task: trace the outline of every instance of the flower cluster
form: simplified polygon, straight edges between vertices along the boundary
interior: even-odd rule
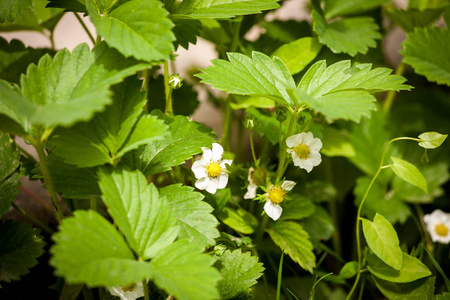
[[[429,233],[433,242],[439,242],[447,245],[450,241],[450,214],[444,212],[438,209],[434,211],[430,214],[426,214],[423,219],[427,227]]]

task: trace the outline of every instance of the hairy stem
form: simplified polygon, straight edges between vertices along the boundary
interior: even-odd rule
[[[165,113],[166,115],[173,114],[172,95],[172,89],[169,84],[169,68],[168,63],[166,60],[164,63],[164,78],[165,96],[166,104]]]

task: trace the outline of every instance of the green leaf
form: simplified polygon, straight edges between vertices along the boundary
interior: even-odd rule
[[[318,42],[317,38],[305,37],[287,44],[285,44],[276,50],[272,55],[280,58],[286,65],[289,70],[291,75],[298,73],[304,69],[317,55],[321,51],[322,45]]]
[[[326,23],[326,22],[319,13],[313,10],[312,14],[313,20],[313,30],[317,33],[320,43],[324,44],[335,53],[346,53],[354,57],[358,53],[367,53],[369,47],[376,48],[376,39],[381,39],[381,35],[378,31],[378,26],[371,17],[361,17],[345,18],[334,21],[330,23]]]
[[[161,140],[153,142],[134,151],[125,156],[124,159],[128,165],[135,169],[139,169],[147,176],[170,170],[174,166],[180,165],[188,159],[192,158],[192,156],[201,152],[201,147],[210,147],[214,141],[215,137],[211,130],[199,123],[190,120],[184,116],[178,116],[172,117],[166,116],[161,112],[154,112],[159,118],[164,120],[169,126],[169,133]]]
[[[67,11],[80,12],[85,13],[87,12],[86,7],[86,1],[84,0],[47,0],[50,1],[47,5],[47,7],[52,7],[65,9],[63,10]]]
[[[331,217],[327,211],[320,206],[316,206],[313,214],[305,219],[302,220],[302,225],[305,231],[309,234],[311,241],[316,242],[323,240],[328,240],[332,235],[335,229],[334,228],[333,221]]]
[[[420,143],[419,141],[419,146],[420,146],[426,149],[434,149],[440,146],[444,142],[448,135],[449,134],[444,134],[444,135],[437,132],[426,132],[419,135]]]
[[[120,230],[124,235],[132,249],[136,252],[140,259],[148,259],[154,256],[165,247],[171,244],[175,240],[178,235],[179,231],[174,214],[169,208],[169,202],[163,197],[159,197],[157,188],[152,184],[148,185],[145,177],[138,171],[117,170],[113,171],[104,168],[99,170],[98,175],[100,179],[99,185],[103,195],[103,199],[108,209],[109,213],[112,217]]]
[[[326,280],[335,283],[341,284],[345,284],[345,280],[353,277],[357,274],[358,270],[358,263],[355,261],[350,261],[343,266],[338,275],[331,275],[324,278]]]
[[[388,16],[398,25],[406,32],[413,32],[415,27],[425,27],[433,24],[443,13],[443,9],[427,9],[422,11],[417,9],[413,9],[409,8],[408,10],[394,9],[386,10]]]
[[[348,157],[352,157],[356,155],[355,150],[351,144],[349,136],[344,132],[336,129],[330,126],[326,126],[324,129],[323,134],[324,135],[322,139],[323,147],[320,152],[325,155],[330,157],[339,156]]]
[[[251,117],[256,120],[257,120],[256,125],[256,130],[260,136],[266,136],[269,141],[274,145],[278,143],[280,138],[278,134],[279,130],[280,122],[276,118],[275,114],[268,112],[270,111],[259,110],[255,108],[248,108],[246,111],[249,117]],[[287,121],[282,124],[282,132],[286,132],[288,127]]]
[[[444,292],[444,293],[437,295],[435,295],[435,300],[449,300],[450,298],[450,293],[448,292]]]
[[[315,256],[313,252],[313,246],[309,239],[308,233],[304,230],[302,226],[294,222],[288,221],[280,221],[276,222],[272,222],[266,230],[274,242],[297,263],[304,269],[312,273],[316,265],[315,260]]]
[[[220,278],[219,272],[211,266],[215,260],[210,256],[202,253],[203,247],[184,239],[177,241],[160,252],[152,259],[150,263],[153,272],[152,277],[157,286],[163,289],[178,299],[183,300],[193,300],[202,299],[206,300],[219,298],[219,294],[216,288],[216,285]]]
[[[263,275],[264,268],[263,268],[262,263],[258,262],[258,258],[254,256],[251,256],[250,252],[242,253],[240,248],[232,252],[229,250],[225,251],[219,258],[215,264],[215,267],[221,272],[222,278],[218,283],[218,287],[221,297],[220,299],[226,300],[229,299],[247,299],[250,297],[251,293],[250,287],[257,283],[257,279]]]
[[[31,0],[3,0],[1,4],[2,7],[0,11],[0,23],[4,23],[6,20],[12,22],[14,22],[15,19],[20,16],[20,15],[24,9],[32,9],[33,5],[33,1]]]
[[[232,1],[228,0],[211,1],[207,0],[186,0],[181,2],[174,12],[176,14],[182,14],[195,19],[201,19],[212,18],[217,19],[232,18],[236,16],[254,14],[260,13],[265,10],[275,9],[281,7],[276,3],[280,0],[236,0]]]
[[[211,84],[216,89],[222,90],[232,94],[245,95],[256,95],[268,97],[286,106],[293,106],[294,104],[292,100],[286,92],[287,87],[294,88],[295,84],[286,65],[277,57],[271,59],[263,53],[257,52],[252,52],[252,58],[242,54],[236,53],[227,53],[229,61],[217,59],[210,61],[214,65],[202,70],[204,72],[196,75],[196,76],[202,79],[203,83]]]
[[[0,130],[14,134],[24,136],[29,129],[30,126],[26,116],[31,115],[35,107],[35,106],[22,96],[21,92],[17,86],[11,86],[7,81],[0,80],[0,121]]]
[[[55,275],[64,277],[69,284],[75,284],[86,283],[89,287],[100,286],[112,286],[128,284],[131,282],[140,282],[152,275],[152,267],[146,262],[140,262],[135,260],[133,252],[129,249],[122,235],[104,218],[94,211],[84,211],[78,210],[74,212],[74,217],[65,218],[60,227],[60,231],[53,236],[55,243],[50,250],[52,257],[49,262],[55,269]]]
[[[231,108],[235,110],[240,109],[244,109],[252,107],[259,108],[274,108],[276,103],[272,100],[268,98],[259,96],[245,96],[235,95],[233,100],[235,100],[235,102],[229,102]]]
[[[389,0],[325,0],[325,6],[324,11],[326,19],[331,19],[338,16],[360,13],[373,9],[378,6],[385,4]]]
[[[170,55],[174,50],[172,43],[176,38],[171,30],[174,25],[167,16],[167,12],[163,7],[161,2],[156,0],[134,0],[128,1],[120,5],[107,14],[102,15],[101,1],[95,0],[87,0],[87,8],[92,22],[95,26],[98,34],[102,36],[109,45],[117,49],[126,57],[133,56],[138,59],[150,62],[170,59]]]
[[[31,225],[27,224],[12,223],[10,220],[5,222],[0,222],[0,281],[10,282],[12,280],[20,280],[20,276],[27,274],[29,269],[38,264],[37,258],[43,254],[45,243],[39,234],[39,230],[31,227]]]
[[[367,243],[370,249],[384,262],[388,265],[397,270],[400,270],[402,263],[402,252],[399,245],[399,240],[396,232],[392,225],[381,215],[377,213],[374,218],[373,222],[366,219],[362,219],[363,232]]]
[[[18,186],[20,186],[19,177],[20,177],[19,170],[19,163],[20,151],[17,150],[13,142],[8,134],[0,132],[0,218],[4,213],[8,212],[11,206],[11,203],[15,201],[16,196],[19,192]]]
[[[48,128],[58,125],[69,126],[78,121],[89,120],[95,112],[103,110],[105,105],[111,103],[109,86],[118,83],[125,77],[133,74],[137,71],[150,66],[130,58],[126,59],[115,50],[110,48],[104,43],[99,43],[91,52],[86,44],[78,45],[71,54],[67,49],[59,50],[53,59],[47,55],[40,59],[38,66],[30,65],[26,76],[22,76],[21,81],[25,103],[29,107],[25,115],[28,121],[35,125],[43,125]],[[1,99],[7,103],[12,99]]]
[[[376,285],[383,295],[392,300],[434,300],[433,296],[435,287],[435,281],[436,277],[431,277],[417,280],[412,282],[406,283],[395,283],[383,280],[372,276],[372,278]]]
[[[145,102],[145,92],[139,91],[143,83],[139,80],[131,77],[122,83],[113,87],[114,96],[112,105],[106,107],[105,111],[97,114],[88,122],[78,123],[69,128],[57,128],[51,136],[50,142],[55,146],[54,153],[63,158],[66,163],[75,165],[79,167],[91,167],[107,163],[114,164],[127,152],[149,143],[162,139],[163,135],[167,133],[167,126],[154,116],[142,115]]]
[[[176,38],[175,45],[175,49],[180,45],[188,51],[189,43],[195,45],[197,41],[197,36],[199,36],[202,29],[202,24],[199,20],[195,20],[175,15],[170,15],[170,20],[174,23],[174,27],[172,30]]]
[[[450,86],[450,59],[447,54],[450,52],[450,31],[446,29],[437,27],[433,27],[431,28],[416,28],[414,32],[408,33],[406,40],[402,43],[403,49],[400,51],[403,56],[403,61],[413,67],[416,73],[423,75],[430,81]]]
[[[180,237],[189,239],[191,243],[194,243],[205,247],[215,245],[215,238],[220,236],[219,232],[216,228],[220,222],[210,213],[214,210],[207,202],[202,201],[204,197],[202,193],[194,192],[192,187],[185,186],[181,186],[181,184],[174,184],[160,189],[160,193],[161,197],[165,197],[169,203],[169,205],[172,209],[177,220],[177,223],[180,227]]]
[[[231,199],[231,192],[229,188],[226,188],[218,190],[215,194],[205,193],[205,202],[209,203],[214,209],[215,214],[219,213]]]
[[[282,203],[283,212],[279,220],[286,220],[290,219],[294,220],[298,220],[306,218],[314,214],[316,206],[312,202],[312,201],[297,194],[290,194],[291,200],[286,201]]]
[[[225,207],[218,215],[218,217],[222,222],[235,230],[240,233],[247,234],[252,234],[257,229],[258,225],[258,221],[252,214],[241,208],[239,208],[236,210],[229,207]]]
[[[403,252],[402,253],[402,265],[400,270],[396,270],[386,264],[376,256],[377,255],[372,254],[367,257],[368,264],[367,268],[373,275],[381,279],[397,283],[403,283],[415,281],[415,280],[430,276],[432,274],[430,270],[418,259]]]
[[[393,157],[390,159],[394,162],[390,166],[394,173],[402,179],[418,187],[424,191],[424,192],[428,193],[428,188],[427,183],[421,172],[412,164],[404,160]]]

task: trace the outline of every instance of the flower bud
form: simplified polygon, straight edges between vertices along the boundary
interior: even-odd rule
[[[183,79],[179,77],[179,76],[178,72],[177,74],[170,76],[169,81],[169,86],[173,89],[179,89],[182,85]]]

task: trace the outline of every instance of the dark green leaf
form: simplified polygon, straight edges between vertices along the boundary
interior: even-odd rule
[[[172,30],[176,38],[175,45],[175,49],[180,45],[187,50],[189,48],[189,44],[195,45],[197,42],[197,36],[199,36],[202,29],[202,24],[199,20],[195,20],[187,18],[178,17],[176,16],[170,16],[171,21],[173,22],[175,26]]]
[[[285,201],[281,204],[283,211],[282,216],[281,214],[280,220],[289,220],[287,219],[298,220],[303,219],[312,215],[315,211],[316,206],[312,202],[312,201],[297,194],[290,194],[291,200]]]
[[[28,9],[32,9],[33,5],[33,1],[31,0],[4,0],[1,2],[0,19],[0,23],[4,23],[6,20],[12,22],[18,17],[19,17],[23,10]]]
[[[406,283],[395,283],[380,279],[374,276],[371,277],[375,282],[376,285],[383,294],[386,297],[391,300],[434,300],[433,296],[435,287],[435,281],[436,277],[431,277],[417,280],[412,282]],[[435,299],[437,300],[440,298],[436,297]]]
[[[320,240],[328,240],[332,235],[334,231],[334,227],[332,218],[326,210],[320,206],[316,206],[313,214],[305,219],[301,222],[304,229],[309,235],[312,241],[317,242]]]
[[[269,141],[274,145],[278,143],[280,138],[278,134],[279,130],[280,122],[276,118],[275,114],[271,113],[267,111],[259,110],[255,108],[248,108],[246,111],[249,116],[257,120],[256,127],[258,134],[262,136],[266,136]],[[282,132],[286,132],[288,127],[288,122],[284,122],[282,128]]]
[[[65,9],[65,11],[81,12],[85,13],[87,12],[86,7],[86,1],[84,0],[47,0],[50,1],[47,5],[47,7],[52,7]]]
[[[368,10],[374,9],[376,7],[388,2],[388,0],[325,0],[325,6],[324,11],[326,19],[331,19],[337,16],[347,15],[352,14],[358,13],[358,14]]]
[[[20,152],[16,148],[13,142],[8,134],[0,132],[0,218],[4,213],[8,212],[11,206],[11,202],[15,201],[16,194],[20,193],[18,187],[20,186],[19,177],[19,162]]]
[[[412,9],[405,10],[397,9],[393,9],[391,10],[387,10],[387,15],[405,31],[410,32],[414,31],[414,27],[425,27],[430,25],[433,23],[442,15],[443,9],[429,9],[421,11],[422,10]]]

